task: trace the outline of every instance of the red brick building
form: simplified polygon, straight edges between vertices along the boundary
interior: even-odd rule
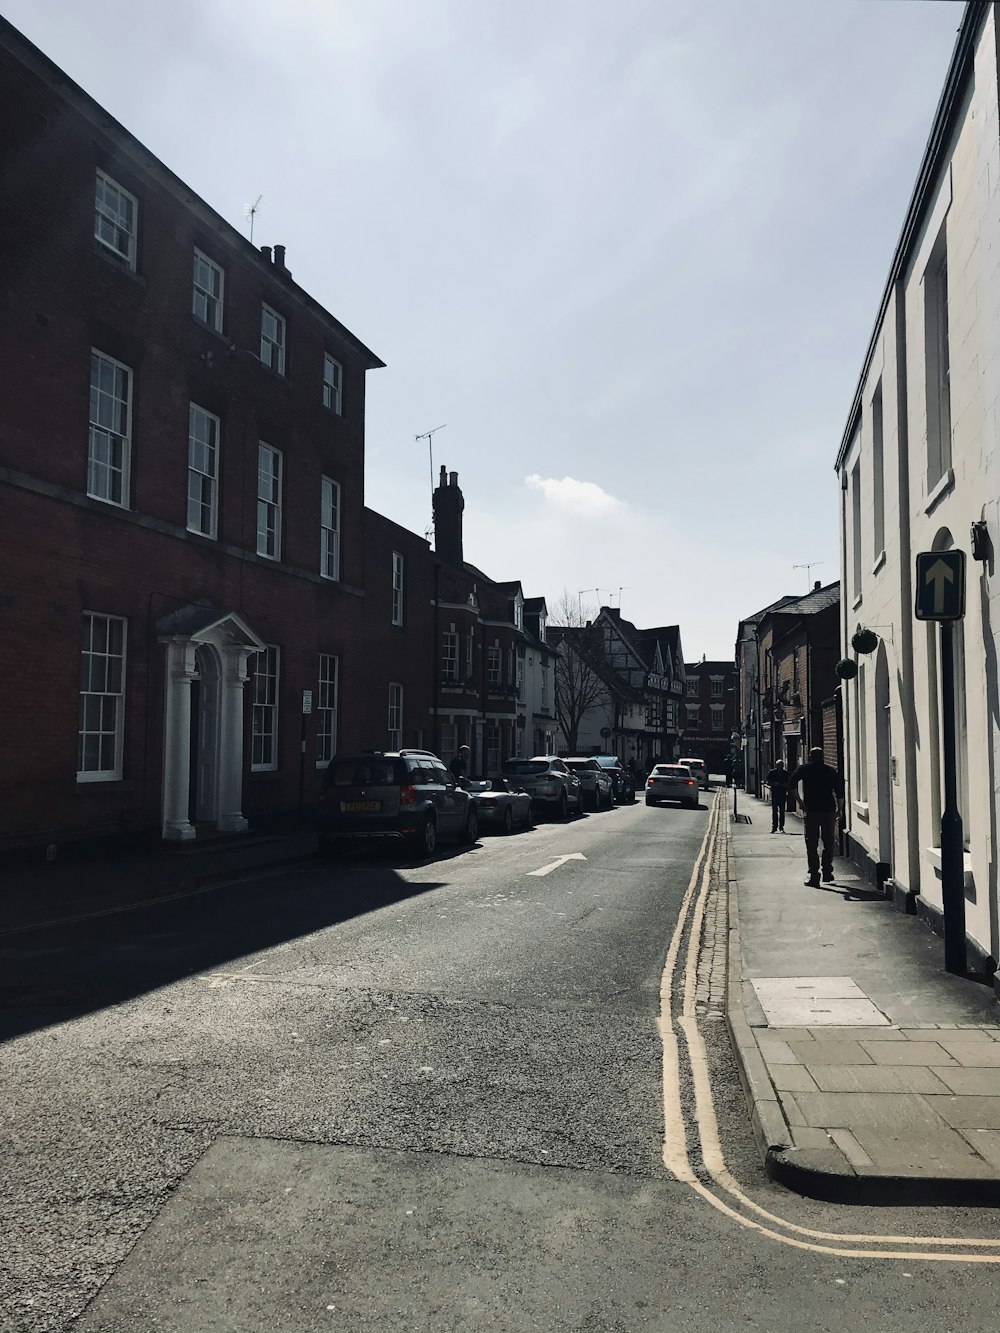
[[[368,665],[360,645],[372,618],[365,601],[364,426],[365,375],[381,361],[291,278],[283,247],[255,249],[7,23],[0,20],[0,147],[3,157],[0,425],[0,621],[6,701],[0,804],[0,842],[40,842],[121,830],[157,829],[168,839],[190,839],[198,828],[241,831],[249,814],[292,809],[315,796],[318,769],[337,741],[356,746],[368,739]]]
[[[736,661],[709,661],[704,658],[698,663],[685,663],[685,688],[683,734],[680,741],[681,756],[704,759],[709,773],[729,773],[732,760],[732,735],[737,726]]]

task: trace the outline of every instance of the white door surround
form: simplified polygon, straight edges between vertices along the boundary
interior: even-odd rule
[[[194,604],[161,619],[156,625],[159,641],[166,646],[163,776],[161,829],[164,840],[191,840],[197,833],[190,819],[192,758],[192,681],[202,681],[199,697],[198,753],[195,762],[197,816],[222,832],[242,832],[248,827],[242,808],[244,717],[243,688],[247,677],[247,660],[266,646],[235,613]]]

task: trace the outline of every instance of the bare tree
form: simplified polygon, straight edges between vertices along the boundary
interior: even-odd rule
[[[578,750],[580,727],[587,713],[596,708],[609,709],[611,701],[602,633],[594,621],[586,618],[580,603],[565,590],[550,616],[549,639],[558,644],[560,651],[555,664],[554,678],[555,712],[570,754]]]

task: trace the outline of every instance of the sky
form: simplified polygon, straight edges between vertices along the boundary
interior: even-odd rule
[[[260,196],[254,243],[284,245],[294,278],[388,364],[367,377],[366,504],[420,534],[431,526],[430,447],[417,437],[433,428],[433,467],[456,471],[465,497],[465,557],[497,580],[520,579],[526,595],[615,607],[640,626],[679,623],[686,660],[732,658],[738,621],[780,597],[839,577],[838,498],[834,461],[963,10],[955,0],[532,0],[95,0],[0,0],[0,11],[232,225],[248,234],[245,207]]]

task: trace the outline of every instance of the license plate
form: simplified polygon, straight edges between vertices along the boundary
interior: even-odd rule
[[[381,810],[382,806],[381,801],[353,801],[342,803],[342,808],[345,813],[366,812],[377,812]]]

